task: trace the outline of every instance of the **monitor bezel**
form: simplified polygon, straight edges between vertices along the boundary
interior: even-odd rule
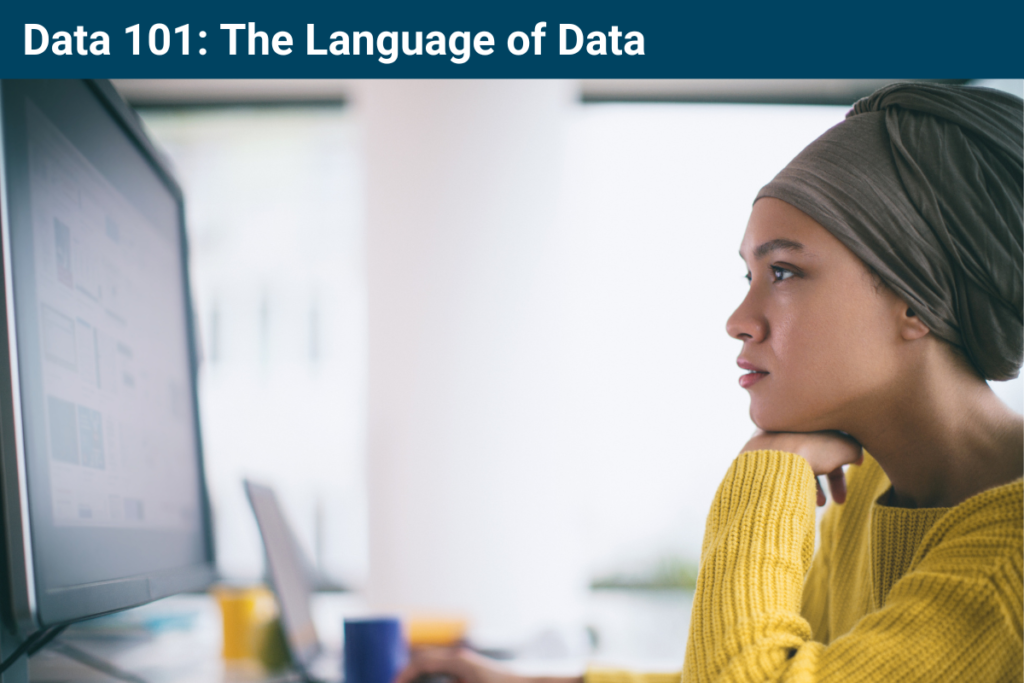
[[[183,194],[166,160],[149,139],[135,113],[107,80],[85,80],[84,84],[153,169],[171,194],[178,210],[178,229],[182,258],[188,357],[190,369],[195,446],[198,462],[204,557],[201,563],[158,572],[74,586],[39,594],[36,576],[31,534],[18,360],[7,192],[7,160],[3,126],[0,118],[0,229],[3,253],[3,276],[0,280],[6,314],[0,317],[0,358],[0,389],[5,399],[0,414],[0,472],[3,497],[3,528],[5,551],[0,588],[7,587],[10,607],[2,617],[20,634],[27,635],[38,629],[127,609],[180,592],[205,589],[216,577],[209,497],[206,485],[197,389],[199,360],[189,274],[189,258]],[[4,83],[0,80],[0,117],[3,111]]]

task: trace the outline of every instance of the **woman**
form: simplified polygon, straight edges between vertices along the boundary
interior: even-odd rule
[[[845,120],[810,145],[758,194],[739,250],[748,270],[749,293],[727,323],[728,334],[742,342],[740,384],[751,393],[750,417],[760,428],[731,467],[717,493],[708,518],[682,679],[686,681],[1019,681],[1024,676],[1022,628],[1022,565],[1024,561],[1024,421],[995,397],[984,380],[1016,377],[1024,354],[1022,242],[1022,101],[995,91],[929,84],[895,84],[858,102]],[[468,683],[528,683],[463,650],[418,652],[396,683],[407,683],[423,672],[448,672]],[[680,676],[591,670],[586,683],[677,682]],[[820,549],[814,557],[814,505],[825,501],[817,476],[826,474],[835,502],[822,519]]]

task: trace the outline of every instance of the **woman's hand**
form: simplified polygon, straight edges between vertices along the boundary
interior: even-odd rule
[[[785,432],[775,433],[758,430],[744,447],[742,451],[759,450],[777,450],[793,453],[801,456],[808,462],[816,478],[823,474],[827,476],[832,496],[836,503],[844,503],[846,498],[846,485],[842,467],[848,464],[860,464],[863,459],[863,451],[861,445],[848,435],[835,431],[804,433],[793,433]],[[825,505],[825,496],[819,480],[817,482],[817,503],[819,507]]]
[[[411,649],[408,666],[395,677],[394,683],[410,683],[422,676],[427,677],[439,682],[442,676],[451,676],[460,683],[525,683],[525,679],[501,668],[491,660],[462,647],[423,647]]]
[[[426,683],[438,683],[450,677],[459,683],[582,683],[582,677],[527,677],[516,674],[501,667],[491,660],[463,647],[425,647],[412,649],[407,667],[397,675],[393,683],[411,683],[420,677]]]

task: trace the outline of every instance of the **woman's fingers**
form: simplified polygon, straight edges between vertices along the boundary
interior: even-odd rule
[[[834,501],[838,504],[845,503],[846,499],[847,491],[844,472],[841,466],[827,475],[830,491]]]
[[[503,669],[494,662],[473,652],[465,647],[418,647],[411,650],[408,665],[396,677],[392,683],[416,683],[421,676],[433,679],[431,683],[440,683],[438,677],[450,676],[460,683],[521,683],[526,680]],[[428,683],[426,678],[418,683]]]
[[[396,677],[393,683],[410,683],[420,676],[426,674],[435,674],[444,673],[453,675],[460,679],[465,680],[464,663],[460,661],[458,649],[452,648],[429,647],[431,648],[415,648],[411,650],[408,664]]]
[[[844,472],[842,466],[826,475],[828,482],[829,490],[835,503],[840,504],[845,503],[847,495],[847,489]],[[826,504],[826,498],[821,484],[820,477],[815,476],[817,504],[820,508]]]
[[[786,451],[797,454],[807,460],[815,475],[828,474],[843,465],[859,462],[862,458],[862,450],[860,444],[847,434],[835,431],[801,433],[793,432],[764,432],[759,430],[746,444],[744,451],[765,449]]]

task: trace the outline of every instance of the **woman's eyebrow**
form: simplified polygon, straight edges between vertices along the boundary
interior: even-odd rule
[[[759,260],[769,253],[779,250],[800,251],[804,250],[804,245],[795,241],[780,238],[771,240],[761,244],[753,252],[755,259]]]

